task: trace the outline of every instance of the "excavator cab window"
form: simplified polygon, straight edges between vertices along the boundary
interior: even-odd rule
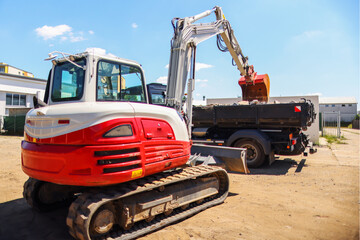
[[[81,99],[83,94],[84,84],[85,70],[69,62],[64,62],[62,63],[58,63],[55,68],[54,73],[52,88],[51,95],[51,99],[53,102],[68,101],[77,100]],[[74,62],[81,66],[85,66],[85,59],[80,59]]]
[[[140,69],[136,67],[128,65],[115,63],[110,62],[101,60],[98,64],[97,87],[97,101],[123,101],[142,102],[146,102],[145,97],[142,75]]]

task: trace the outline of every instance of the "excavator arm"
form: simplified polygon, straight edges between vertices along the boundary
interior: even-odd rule
[[[248,101],[257,100],[263,102],[267,102],[269,97],[270,82],[267,74],[259,75],[254,71],[253,65],[248,65],[248,57],[245,57],[243,53],[231,27],[229,22],[225,20],[225,31],[217,35],[217,42],[219,50],[224,52],[228,51],[232,57],[235,64],[240,72],[241,77],[242,76],[238,82],[242,89],[242,96],[244,101]],[[220,7],[215,7],[216,20],[226,19]],[[225,48],[222,44],[223,41],[226,46]]]
[[[174,18],[172,22],[174,30],[174,35],[171,41],[171,49],[166,96],[166,105],[174,108],[179,112],[183,112],[187,122],[189,135],[191,135],[192,105],[192,93],[194,89],[195,75],[196,45],[216,35],[218,46],[221,51],[229,51],[242,77],[239,82],[240,86],[242,87],[244,100],[253,100],[254,96],[261,101],[267,101],[269,90],[269,83],[268,78],[262,77],[254,72],[254,67],[248,64],[248,58],[243,54],[231,27],[230,23],[225,18],[221,8],[216,6],[212,9],[191,17],[181,18]],[[217,18],[215,22],[207,23],[193,24],[198,20],[210,15],[214,11]],[[183,102],[184,100],[186,84],[187,86],[187,96],[185,106]],[[190,71],[190,79],[187,78]]]

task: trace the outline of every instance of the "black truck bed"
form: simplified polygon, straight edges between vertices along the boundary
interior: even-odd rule
[[[209,127],[216,126],[220,127],[249,128],[301,128],[305,130],[314,121],[315,117],[314,106],[310,101],[301,101],[303,102],[291,103],[257,104],[243,105],[217,105],[193,107],[193,117],[192,119],[194,128],[201,127]]]

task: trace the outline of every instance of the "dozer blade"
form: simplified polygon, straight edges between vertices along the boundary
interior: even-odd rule
[[[240,78],[239,82],[238,82],[242,89],[242,93],[243,101],[250,101],[257,100],[263,102],[268,102],[269,97],[270,83],[269,77],[266,73],[261,75],[255,75],[255,79],[251,80],[249,78],[243,77]]]
[[[246,173],[246,174],[251,172],[249,170],[247,167],[246,160],[244,157],[238,158],[230,158],[224,157],[220,159],[224,162],[227,170],[235,172]]]
[[[246,159],[246,148],[238,148],[219,146],[208,145],[198,144],[193,144],[191,150],[192,157],[190,159],[190,165],[204,164],[207,165],[218,165],[230,171],[245,173],[250,173],[250,172],[247,166]]]

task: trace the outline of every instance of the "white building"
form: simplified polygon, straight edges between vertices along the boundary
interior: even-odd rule
[[[2,129],[4,116],[21,115],[25,115],[33,106],[33,96],[37,96],[38,98],[43,99],[47,80],[19,75],[3,73],[0,73],[0,129]]]
[[[357,113],[357,102],[355,97],[321,97],[319,103],[319,108],[321,113],[335,113],[333,114],[326,114],[330,116],[327,118],[327,120],[332,121],[337,118],[337,114],[340,113],[341,121],[344,122],[351,122],[355,117]],[[329,119],[329,118],[333,118],[335,119]]]
[[[309,136],[310,141],[315,142],[313,143],[318,142],[319,138],[319,122],[318,118],[319,108],[319,96],[317,95],[314,95],[310,96],[296,96],[274,97],[270,97],[269,99],[269,103],[274,103],[275,101],[281,103],[288,103],[292,101],[296,101],[294,102],[300,101],[305,98],[306,99],[311,101],[314,105],[314,109],[316,114],[316,118],[313,124],[303,133]],[[214,99],[209,98],[205,101],[207,105],[214,104],[232,104],[237,103],[242,101],[241,97],[237,98],[212,98]]]

